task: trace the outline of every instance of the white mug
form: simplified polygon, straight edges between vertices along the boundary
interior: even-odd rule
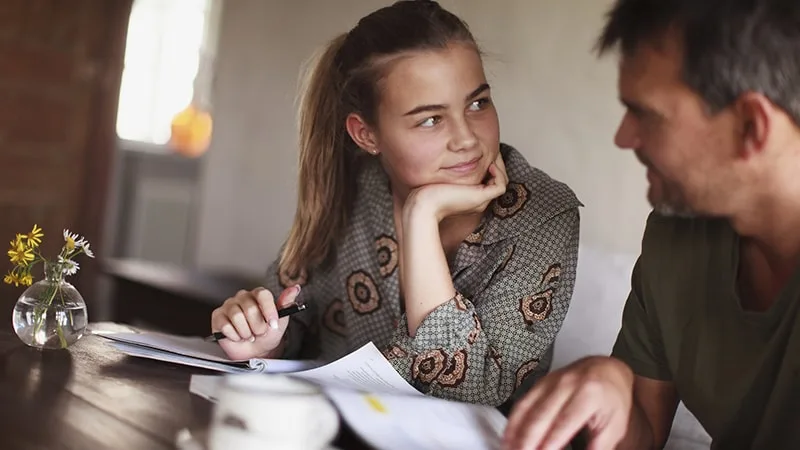
[[[329,446],[339,430],[339,418],[336,410],[319,388],[310,383],[283,375],[239,374],[226,376],[217,394],[217,402],[213,410],[208,438],[209,450],[235,449],[240,450],[260,450],[268,448],[272,450],[320,450]]]

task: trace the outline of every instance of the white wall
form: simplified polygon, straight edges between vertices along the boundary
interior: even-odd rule
[[[616,62],[613,55],[599,60],[591,51],[610,0],[442,0],[444,4],[466,20],[488,55],[486,64],[501,119],[502,139],[518,148],[535,165],[572,186],[584,204],[581,243],[612,252],[637,252],[647,211],[645,174],[633,157],[614,148],[612,138],[622,111],[616,99]],[[224,2],[215,90],[215,136],[204,167],[197,249],[197,265],[207,268],[233,268],[258,276],[275,255],[291,223],[296,195],[296,136],[294,99],[300,67],[313,50],[337,33],[348,30],[363,15],[391,1],[370,0],[296,1],[237,0]]]

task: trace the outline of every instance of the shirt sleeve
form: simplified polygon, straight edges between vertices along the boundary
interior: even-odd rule
[[[634,267],[631,279],[631,290],[623,310],[621,328],[612,351],[612,356],[626,363],[633,371],[637,375],[648,378],[664,381],[672,381],[672,375],[669,369],[664,351],[663,342],[660,337],[660,330],[654,309],[647,301],[647,295],[644,282],[645,271],[641,255]]]
[[[402,376],[420,391],[433,396],[460,401],[498,406],[504,403],[529,375],[542,371],[538,364],[548,365],[545,359],[565,318],[574,287],[579,239],[579,214],[577,208],[572,208],[553,217],[535,229],[503,242],[504,255],[486,288],[469,299],[460,293],[430,313],[418,328],[415,337],[410,337],[404,316],[390,345],[384,349],[385,355]]]

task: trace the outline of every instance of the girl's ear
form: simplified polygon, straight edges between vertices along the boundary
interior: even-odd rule
[[[346,119],[346,129],[352,140],[364,151],[372,155],[378,155],[380,151],[379,151],[377,143],[377,137],[372,129],[363,119],[358,113],[350,113]]]

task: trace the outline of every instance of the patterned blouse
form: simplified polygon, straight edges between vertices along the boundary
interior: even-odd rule
[[[413,338],[409,336],[399,293],[398,270],[398,247],[393,220],[393,202],[386,174],[375,159],[366,164],[359,175],[357,197],[349,227],[337,247],[335,263],[324,271],[307,271],[294,278],[278,273],[277,261],[269,268],[266,287],[274,293],[299,282],[303,287],[301,299],[309,309],[291,317],[285,356],[334,360],[372,341],[405,379],[423,393],[447,399],[498,406],[506,402],[523,383],[527,386],[549,370],[553,342],[565,318],[574,286],[579,238],[579,201],[567,186],[554,180],[541,171],[530,166],[518,151],[504,144],[501,149],[510,179],[506,193],[491,203],[480,226],[461,243],[449,268],[457,295],[431,312],[423,321]]]

